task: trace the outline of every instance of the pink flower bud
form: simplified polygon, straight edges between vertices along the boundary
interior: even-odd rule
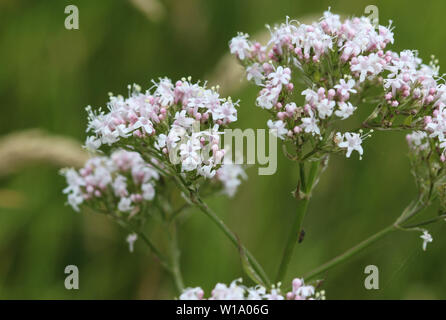
[[[302,286],[302,281],[298,278],[294,278],[296,279],[293,279],[292,283],[293,291],[295,291]]]
[[[277,119],[284,120],[286,117],[286,113],[282,112],[278,112],[277,117],[279,118]]]

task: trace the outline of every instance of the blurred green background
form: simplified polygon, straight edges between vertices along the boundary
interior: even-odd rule
[[[109,92],[127,94],[126,84],[136,82],[148,88],[150,79],[165,76],[175,79],[190,75],[195,79],[211,77],[216,65],[228,51],[227,43],[238,30],[254,34],[264,30],[265,23],[273,24],[288,15],[295,18],[311,15],[320,16],[330,5],[333,12],[348,15],[361,15],[368,4],[378,5],[381,25],[392,19],[396,28],[394,50],[417,49],[426,62],[433,53],[441,62],[446,62],[446,33],[443,26],[446,7],[445,1],[427,1],[409,6],[407,1],[339,1],[194,0],[76,1],[0,0],[0,98],[2,111],[0,135],[31,128],[41,128],[51,133],[84,141],[86,118],[85,105],[104,106]],[[130,254],[125,239],[127,234],[102,216],[75,212],[65,205],[64,182],[56,166],[43,163],[25,167],[17,172],[0,176],[0,298],[51,299],[163,299],[175,296],[172,282],[142,244],[137,241],[136,252]],[[286,280],[303,274],[392,222],[415,195],[414,183],[409,172],[404,133],[389,134],[377,133],[365,143],[365,159],[333,157],[316,190],[305,221],[306,239],[296,250]],[[442,237],[446,226],[438,224],[430,228],[435,239],[426,252],[421,251],[420,233],[393,233],[356,258],[327,273],[324,285],[328,299],[438,299],[446,297],[446,239]],[[296,166],[279,154],[279,171],[273,176],[258,176],[255,167],[248,170],[249,180],[243,184],[234,199],[215,197],[209,204],[235,231],[271,275],[276,272],[296,203],[290,195],[299,175]],[[187,286],[201,286],[208,292],[216,282],[228,282],[242,275],[238,254],[227,240],[200,212],[192,210],[180,229],[181,262]],[[238,127],[265,128],[266,115],[255,107],[256,88],[250,85],[230,94],[241,99]],[[78,265],[80,272],[80,290],[70,292],[64,288],[64,267],[70,264]],[[380,272],[380,289],[368,291],[364,287],[364,267],[370,264],[378,265]],[[64,29],[64,7],[69,4],[78,5],[80,15],[80,30]]]

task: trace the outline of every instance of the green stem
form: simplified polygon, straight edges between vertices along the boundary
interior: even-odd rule
[[[376,233],[367,239],[361,242],[355,246],[351,248],[342,254],[336,257],[324,264],[305,275],[304,277],[307,281],[322,273],[343,262],[361,251],[380,239],[387,234],[392,231],[397,230],[393,224],[389,226]]]
[[[438,216],[434,218],[421,222],[412,225],[402,226],[406,229],[418,228],[419,227],[431,224],[443,219],[446,219],[446,215],[444,214],[439,216]]]
[[[180,269],[180,251],[178,247],[177,231],[177,227],[175,222],[172,227],[170,243],[171,258],[171,262],[172,266],[171,271],[174,281],[178,291],[181,293],[184,289],[184,284]]]
[[[254,257],[239,241],[237,237],[226,225],[196,194],[194,201],[195,204],[200,208],[202,212],[206,214],[228,238],[238,249],[241,246],[246,255],[249,262],[266,286],[270,287],[271,283],[268,277],[265,272],[261,266]]]
[[[167,259],[161,252],[144,233],[139,231],[134,228],[133,228],[119,217],[115,215],[110,216],[114,218],[116,222],[130,233],[134,233],[138,235],[138,238],[142,240],[149,248],[151,251],[159,261],[162,266],[167,270],[170,272],[172,271],[171,267]]]
[[[292,225],[291,232],[288,238],[276,278],[276,282],[281,281],[285,275],[301,231],[303,222],[308,206],[311,195],[311,192],[317,176],[319,165],[319,160],[311,163],[308,179],[305,178],[305,173],[304,162],[299,162],[300,172],[300,181],[296,196],[299,200],[294,221]],[[302,191],[304,195],[302,199],[301,194]]]
[[[300,201],[297,205],[297,209],[296,218],[291,228],[292,232],[290,234],[283,254],[278,273],[277,272],[276,282],[281,281],[285,275],[287,269],[291,259],[295,247],[299,237],[300,231],[304,217],[308,207],[308,203],[310,199],[307,198]]]
[[[389,226],[374,234],[368,238],[329,261],[310,272],[303,277],[307,280],[309,280],[322,273],[340,264],[363,250],[379,240],[389,233],[396,230],[403,230],[407,227],[403,227],[400,225],[408,220],[421,210],[427,206],[421,201],[422,197],[408,205],[395,223]],[[437,220],[428,221],[428,224],[439,220]]]

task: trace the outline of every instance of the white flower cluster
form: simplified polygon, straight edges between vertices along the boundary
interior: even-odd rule
[[[429,145],[427,139],[428,141],[428,136],[426,132],[422,131],[415,131],[410,134],[406,134],[406,139],[411,150],[418,152],[427,149]]]
[[[212,291],[209,300],[285,300],[283,299],[292,300],[325,300],[325,291],[316,292],[314,286],[310,285],[305,285],[303,279],[296,278],[292,282],[292,290],[284,295],[281,294],[280,286],[273,287],[272,289],[268,290],[262,286],[248,287],[244,286],[241,279],[237,279],[231,282],[229,286],[225,284],[218,283]],[[199,286],[194,288],[186,288],[179,297],[180,300],[204,300],[204,292]]]
[[[87,131],[94,134],[86,139],[86,147],[90,149],[96,149],[104,144],[109,145],[120,143],[124,148],[128,145],[134,146],[148,146],[159,151],[163,157],[174,165],[181,164],[181,172],[192,172],[209,178],[214,176],[224,157],[225,150],[220,148],[220,136],[223,132],[219,128],[237,120],[237,102],[232,102],[231,98],[221,98],[216,88],[206,88],[206,84],[192,83],[190,78],[177,81],[174,85],[169,78],[164,78],[154,83],[153,89],[143,93],[138,85],[129,88],[131,91],[128,98],[111,95],[107,106],[109,111],[93,112],[91,107],[86,107],[89,114],[89,122]]]
[[[61,173],[65,176],[68,185],[63,191],[68,197],[68,203],[72,206],[74,210],[79,211],[79,206],[85,203],[92,208],[106,210],[110,209],[133,215],[138,212],[143,201],[151,201],[155,196],[155,184],[159,177],[158,172],[149,164],[144,161],[138,153],[121,150],[117,150],[108,157],[102,156],[89,159],[83,168],[78,171],[74,169],[64,169]]]
[[[441,159],[443,162],[446,161],[446,101],[446,85],[443,84],[438,86],[436,93],[435,100],[435,108],[432,113],[432,116],[426,116],[424,120],[425,125],[425,129],[428,133],[430,138],[434,138],[438,139],[440,150],[441,148]]]
[[[78,171],[72,168],[60,171],[65,176],[68,186],[62,191],[68,195],[68,203],[75,211],[79,211],[79,206],[85,203],[93,208],[106,210],[113,209],[133,215],[138,212],[143,201],[151,201],[155,196],[155,184],[159,177],[158,172],[141,158],[140,154],[123,150],[117,150],[108,157],[102,156],[90,158],[83,168]],[[233,164],[224,164],[218,169],[213,181],[222,184],[223,193],[232,197],[241,183],[241,179],[247,179],[246,174],[241,166]],[[151,159],[156,163],[156,159]]]
[[[263,46],[256,42],[251,42],[247,34],[240,34],[232,40],[229,45],[231,50],[245,67],[248,79],[262,87],[256,101],[258,106],[269,110],[275,119],[268,120],[268,127],[275,130],[280,139],[305,139],[305,134],[321,138],[329,136],[324,134],[335,120],[344,120],[352,116],[357,107],[350,101],[352,95],[364,97],[366,88],[374,87],[383,89],[378,98],[381,108],[375,119],[380,127],[392,127],[397,116],[406,117],[404,123],[417,128],[426,130],[430,137],[437,137],[444,151],[446,147],[446,86],[439,83],[437,61],[433,61],[428,65],[422,64],[415,51],[405,50],[399,53],[384,49],[394,41],[391,27],[374,26],[367,17],[353,18],[342,21],[339,16],[327,11],[319,21],[309,25],[288,20],[284,23],[271,29],[271,37],[267,45]],[[360,146],[362,139],[358,133],[347,133],[341,134],[345,139],[334,138],[339,147],[347,149],[348,157],[354,149],[363,154]],[[306,101],[300,106],[290,100],[294,95],[295,87],[292,80],[303,82],[306,88],[301,92]],[[346,143],[350,144],[354,143],[354,148],[346,148]]]

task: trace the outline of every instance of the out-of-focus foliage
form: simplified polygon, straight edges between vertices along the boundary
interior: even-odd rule
[[[125,94],[127,84],[135,82],[148,87],[149,79],[164,76],[175,78],[190,75],[195,79],[210,76],[222,56],[228,52],[227,43],[238,31],[253,33],[263,30],[264,24],[307,15],[319,15],[331,5],[333,12],[360,16],[370,1],[282,1],[248,0],[239,1],[182,0],[156,1],[154,18],[144,10],[143,1],[60,1],[2,0],[0,4],[0,67],[1,135],[28,128],[41,128],[55,134],[83,140],[85,136],[86,115],[83,108],[87,105],[104,106],[109,91]],[[76,213],[64,205],[65,199],[61,192],[65,184],[55,166],[39,164],[0,178],[0,298],[101,298],[170,298],[175,295],[171,281],[141,243],[136,242],[136,251],[129,254],[123,231],[99,215]],[[306,237],[295,253],[286,281],[304,273],[393,221],[416,193],[410,172],[404,133],[377,133],[367,142],[367,153],[362,161],[335,156],[316,189],[305,223]],[[417,233],[394,233],[351,261],[329,272],[324,283],[328,298],[350,299],[405,298],[445,298],[446,281],[444,253],[446,249],[446,226],[437,224],[432,229],[434,240],[425,253],[421,249],[421,241]],[[233,200],[215,197],[209,203],[237,233],[271,275],[276,271],[295,204],[291,193],[297,180],[298,169],[280,154],[278,173],[272,176],[258,176],[256,168],[248,170],[249,178]],[[217,282],[228,282],[242,274],[238,253],[198,210],[190,210],[180,229],[181,260],[186,284],[192,286],[200,285],[207,291]],[[395,50],[418,49],[426,62],[432,53],[446,64],[446,34],[443,25],[446,2],[431,1],[409,6],[405,0],[378,2],[380,24],[392,19],[396,27]],[[242,100],[238,124],[242,128],[263,128],[267,116],[254,107],[256,89],[246,85],[242,90],[229,93]],[[69,291],[64,288],[64,267],[70,264],[78,265],[80,272],[80,291]],[[364,268],[370,264],[378,265],[380,272],[380,290],[369,291],[364,288]],[[64,7],[69,4],[77,4],[80,14],[80,30],[64,29]],[[156,240],[160,230],[148,230]]]

